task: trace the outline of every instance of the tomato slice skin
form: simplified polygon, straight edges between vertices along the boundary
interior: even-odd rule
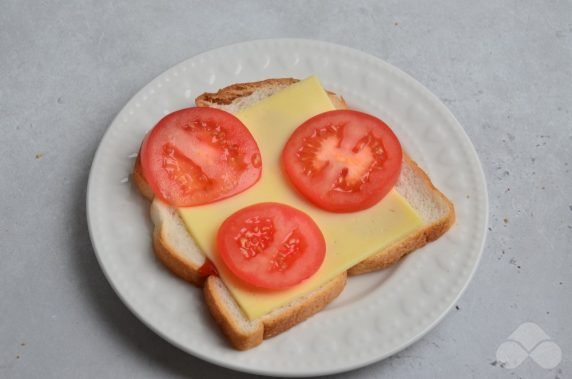
[[[399,140],[390,128],[381,120],[371,115],[353,110],[334,110],[317,115],[307,120],[292,133],[282,152],[282,167],[294,188],[317,207],[333,212],[354,212],[369,208],[379,202],[395,185],[400,173],[402,161],[402,149]]]
[[[270,202],[255,204],[241,209],[227,218],[220,227],[216,239],[217,251],[222,261],[234,275],[244,282],[258,288],[269,289],[282,289],[291,287],[312,276],[320,267],[325,257],[326,249],[325,239],[317,224],[305,213],[295,208],[283,204]]]
[[[141,163],[144,176],[156,196],[172,206],[179,207],[186,207],[207,204],[233,196],[247,189],[256,183],[261,176],[262,164],[259,148],[250,132],[238,118],[227,112],[213,108],[201,107],[192,107],[173,112],[161,119],[145,138],[141,148]]]

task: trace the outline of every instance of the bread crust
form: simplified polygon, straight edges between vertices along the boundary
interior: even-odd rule
[[[144,179],[140,158],[141,160],[141,155],[139,150],[134,166],[132,174],[132,180],[137,188],[140,192],[147,200],[152,201],[154,197],[154,194],[151,188],[145,178]]]
[[[255,321],[237,320],[236,314],[231,309],[228,303],[230,295],[219,289],[220,278],[212,276],[208,277],[203,288],[206,303],[213,317],[234,348],[241,350],[246,350],[261,344],[264,340],[275,336],[304,321],[320,311],[341,293],[345,286],[347,277],[345,272],[304,297],[295,301],[291,304],[276,310]],[[250,328],[243,328],[240,323],[250,323]]]
[[[262,322],[256,322],[253,330],[245,330],[239,326],[239,322],[226,305],[224,297],[224,293],[220,291],[215,281],[219,279],[210,275],[206,281],[203,290],[205,301],[211,314],[220,328],[234,348],[238,350],[246,350],[256,346],[262,343],[264,338],[264,326]]]
[[[403,164],[407,164],[432,192],[438,198],[446,205],[447,209],[444,216],[430,224],[426,225],[404,239],[395,243],[355,265],[348,270],[348,275],[353,276],[383,269],[393,265],[406,255],[441,237],[455,222],[456,216],[453,204],[448,198],[435,187],[426,173],[405,153],[403,159]]]
[[[240,98],[249,96],[259,89],[267,87],[285,87],[299,81],[299,79],[291,78],[275,78],[254,82],[233,84],[223,88],[214,93],[203,93],[195,99],[196,106],[203,107],[228,105]],[[330,91],[326,91],[334,106],[338,109],[343,109],[348,107],[343,97]]]
[[[199,273],[201,265],[197,264],[189,259],[185,259],[182,254],[177,253],[177,249],[171,245],[169,238],[165,235],[163,223],[162,223],[155,226],[153,234],[153,249],[156,257],[174,274],[184,280],[198,287],[202,287],[205,281],[205,277]]]
[[[344,272],[309,294],[288,307],[286,311],[272,312],[262,318],[264,326],[264,340],[277,335],[287,330],[317,313],[325,307],[341,293],[347,282],[347,274]]]
[[[211,314],[232,345],[239,350],[245,350],[259,345],[263,340],[279,334],[300,323],[321,310],[341,293],[346,283],[347,275],[356,275],[382,269],[394,264],[407,254],[442,236],[455,223],[455,213],[453,204],[435,187],[425,172],[409,156],[405,155],[403,163],[408,165],[438,199],[446,206],[447,210],[441,218],[423,227],[412,234],[359,263],[313,292],[284,307],[278,309],[254,321],[249,321],[241,311],[236,312],[237,306],[233,299],[234,313],[228,304],[228,291],[217,276],[210,276],[205,278],[199,274],[200,265],[184,258],[170,242],[164,230],[162,222],[154,220],[153,245],[156,257],[170,270],[179,277],[203,289],[205,301]],[[269,86],[284,87],[299,81],[292,78],[280,78],[248,83],[239,83],[228,86],[214,93],[204,93],[195,99],[196,106],[215,106],[228,105],[237,99],[253,94],[256,90]],[[132,180],[144,197],[152,202],[154,195],[143,174],[139,155],[133,167]],[[343,97],[328,91],[331,101],[337,109],[348,108]],[[249,323],[250,327],[246,329],[241,327],[241,323]]]
[[[203,93],[195,99],[195,103],[197,106],[204,107],[212,106],[213,104],[220,105],[227,105],[239,98],[249,96],[257,90],[264,87],[272,86],[286,86],[298,82],[298,79],[290,78],[280,78],[276,79],[270,79],[254,82],[233,84],[223,88],[214,93]]]

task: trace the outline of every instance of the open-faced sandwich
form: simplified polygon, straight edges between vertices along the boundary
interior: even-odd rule
[[[196,106],[179,110],[166,116],[146,135],[133,171],[134,181],[142,194],[151,201],[154,250],[158,259],[180,278],[202,288],[209,310],[235,349],[249,349],[301,322],[321,310],[343,291],[348,276],[379,270],[395,263],[406,254],[442,236],[455,221],[454,207],[448,199],[435,188],[428,177],[402,149],[398,138],[386,123],[374,116],[349,109],[342,97],[325,90],[315,76],[304,80],[278,79],[231,85],[214,93],[205,93],[196,99]]]

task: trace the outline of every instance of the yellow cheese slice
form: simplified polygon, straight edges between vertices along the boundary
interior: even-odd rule
[[[287,182],[280,168],[280,157],[282,149],[292,132],[304,121],[317,114],[335,109],[316,77],[309,77],[239,112],[237,116],[248,128],[257,142],[261,152],[263,167],[262,175],[258,183],[246,191],[229,199],[202,206],[179,209],[179,213],[200,249],[213,261],[221,277],[244,312],[251,319],[255,319],[314,290],[361,261],[420,227],[422,223],[421,218],[402,196],[393,189],[381,202],[369,209],[355,213],[337,214],[321,210],[299,196]],[[233,276],[219,259],[215,251],[215,238],[218,228],[227,217],[238,210],[252,204],[271,201],[287,204],[308,213],[321,229],[326,241],[326,257],[319,271],[305,281],[287,290],[273,291],[256,289],[244,284]]]

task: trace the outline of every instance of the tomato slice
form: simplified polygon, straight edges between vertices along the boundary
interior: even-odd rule
[[[228,217],[223,223],[219,229],[216,240],[218,253],[226,266],[240,279],[256,287],[270,289],[278,289],[287,288],[297,284],[314,274],[320,267],[325,257],[326,246],[324,238],[317,224],[305,213],[289,206],[277,203],[259,203],[242,209]]]
[[[402,158],[402,149],[399,141],[390,128],[381,120],[368,114],[353,110],[335,110],[320,114],[306,121],[295,130],[287,142],[282,153],[283,168],[294,187],[305,197],[318,207],[333,212],[352,212],[369,208],[381,200],[394,186],[400,174]]]
[[[175,207],[185,207],[211,203],[234,195],[247,189],[256,183],[260,177],[262,168],[260,151],[253,137],[241,121],[231,114],[218,109],[202,107],[194,107],[180,110],[164,116],[146,137],[141,148],[141,163],[144,176],[156,196]]]

